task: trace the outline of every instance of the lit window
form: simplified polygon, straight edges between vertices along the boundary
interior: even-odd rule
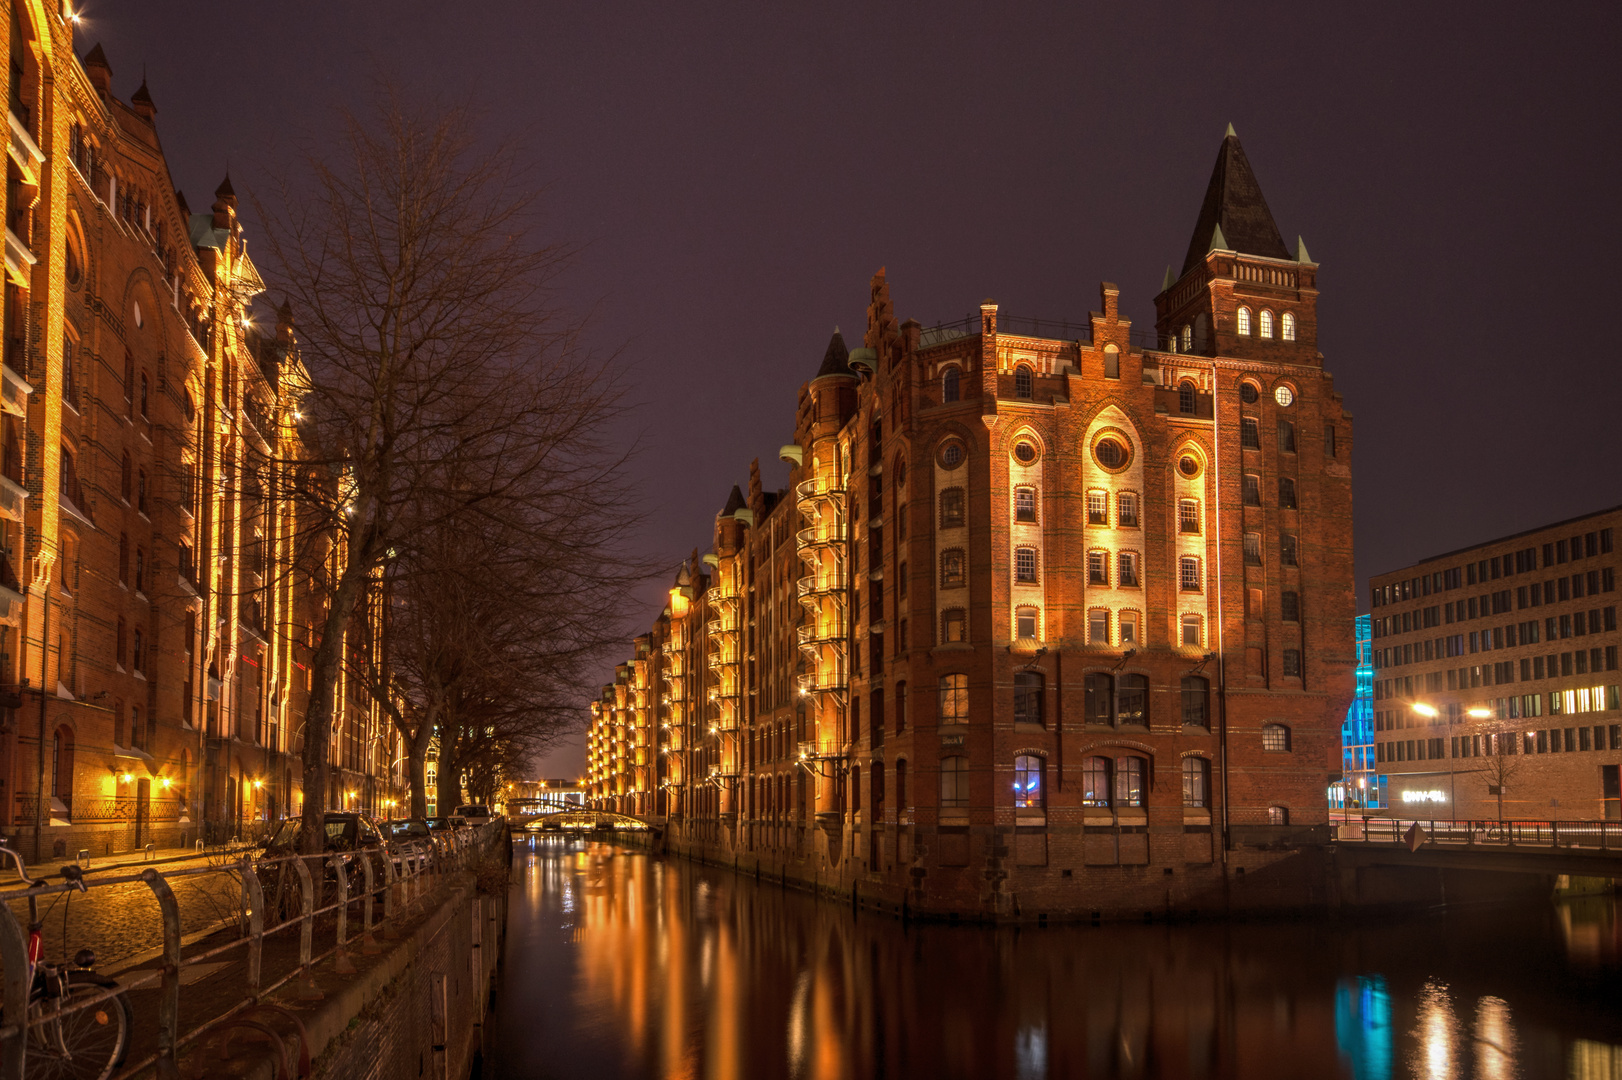
[[[960,373],[956,367],[948,367],[942,377],[942,397],[944,403],[952,403],[960,400]]]
[[[1262,734],[1264,751],[1289,751],[1291,748],[1290,729],[1282,724],[1269,724],[1264,726]]]
[[[960,549],[951,549],[942,553],[941,560],[941,588],[961,588],[965,583],[964,552]]]
[[[1202,590],[1202,576],[1200,570],[1200,559],[1195,556],[1182,556],[1179,560],[1179,585],[1183,591],[1198,592]]]
[[[1209,800],[1208,788],[1209,763],[1201,758],[1189,757],[1184,759],[1182,764],[1183,806],[1196,808],[1207,807]]]
[[[1280,806],[1270,806],[1268,812],[1269,825],[1285,825],[1289,824],[1289,812],[1287,808]]]
[[[963,527],[965,523],[965,496],[962,488],[949,488],[940,493],[940,506],[941,528]]]
[[[1194,415],[1196,406],[1196,389],[1194,383],[1184,380],[1179,386],[1178,391],[1180,412],[1185,415]]]
[[[1199,647],[1202,643],[1202,617],[1195,613],[1183,614],[1180,619],[1181,631],[1181,642],[1183,646]]]
[[[1139,526],[1137,494],[1122,493],[1117,496],[1117,526],[1134,528]]]
[[[1095,525],[1108,525],[1108,493],[1101,491],[1089,491],[1087,497],[1088,523]]]
[[[1031,487],[1018,487],[1015,492],[1015,519],[1019,522],[1029,522],[1033,523],[1037,521],[1036,498],[1036,490]]]
[[[1082,771],[1082,802],[1085,807],[1109,807],[1111,792],[1111,760],[1104,757],[1089,757],[1084,760]]]
[[[1109,623],[1109,612],[1104,609],[1094,609],[1089,612],[1088,626],[1089,630],[1089,640],[1091,644],[1107,646],[1110,642]]]
[[[1089,551],[1088,556],[1088,576],[1089,584],[1098,585],[1109,585],[1108,575],[1107,552],[1101,551]]]
[[[1044,804],[1042,786],[1043,760],[1035,755],[1020,755],[1015,758],[1014,800],[1015,808],[1041,808]]]
[[[1269,338],[1273,337],[1273,314],[1270,310],[1262,309],[1258,315],[1258,333],[1260,337]]]
[[[1286,312],[1282,314],[1280,319],[1281,335],[1282,340],[1291,341],[1296,340],[1295,317],[1290,313]]]
[[[1033,395],[1033,376],[1032,371],[1029,367],[1021,366],[1015,370],[1015,396],[1020,399],[1031,399]]]
[[[1191,325],[1186,325],[1182,328],[1181,335],[1181,348],[1184,353],[1189,352],[1192,347],[1192,329]]]
[[[1021,639],[1034,639],[1038,637],[1038,613],[1036,608],[1022,607],[1016,611],[1016,636]]]
[[[968,763],[964,756],[953,755],[942,759],[940,769],[940,805],[944,808],[962,808],[969,806]]]
[[[942,675],[939,682],[940,710],[940,723],[965,723],[968,716],[969,699],[967,674],[959,674]]]
[[[1237,311],[1237,333],[1241,335],[1247,336],[1251,334],[1251,311],[1246,307],[1240,307]]]
[[[1016,549],[1015,556],[1016,582],[1034,584],[1037,580],[1037,554],[1034,548],[1023,547]]]
[[[1261,550],[1261,537],[1259,533],[1249,532],[1243,534],[1243,548],[1244,562],[1248,565],[1262,565]]]
[[[1135,645],[1139,642],[1138,627],[1138,615],[1134,612],[1120,612],[1119,621],[1120,642],[1122,646]]]
[[[1138,567],[1138,556],[1131,552],[1118,552],[1117,557],[1117,585],[1121,587],[1135,587],[1139,586]]]
[[[1180,533],[1197,534],[1201,533],[1201,518],[1199,501],[1195,499],[1184,499],[1179,501],[1178,509],[1179,523],[1179,529]]]
[[[1137,757],[1123,757],[1115,760],[1115,805],[1119,807],[1140,807],[1144,805],[1145,759]]]
[[[948,610],[942,613],[942,643],[957,643],[966,641],[966,622],[965,613],[962,608]]]

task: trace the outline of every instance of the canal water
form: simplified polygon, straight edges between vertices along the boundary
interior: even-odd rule
[[[517,843],[508,936],[482,1077],[503,1080],[842,1078],[1184,1078],[1422,1080],[1622,1080],[1622,912],[1613,898],[1347,922],[1324,919],[1270,922],[991,928],[902,922],[686,861],[583,840],[538,838]]]

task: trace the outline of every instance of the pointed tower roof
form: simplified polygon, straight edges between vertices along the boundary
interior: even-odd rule
[[[235,198],[234,190],[227,172],[221,184],[216,190],[215,194],[217,198]]]
[[[1184,275],[1203,259],[1213,247],[1213,239],[1219,235],[1224,239],[1223,249],[1270,258],[1285,259],[1291,258],[1236,134],[1230,124],[1221,145],[1181,271]]]
[[[837,326],[827,346],[822,363],[815,378],[831,376],[854,377],[849,367],[849,351]]]
[[[734,485],[722,513],[723,517],[731,517],[736,511],[748,508],[744,496],[739,486]]]
[[[92,67],[100,67],[106,69],[110,74],[111,68],[101,45],[98,41],[84,58],[83,65],[87,70]]]

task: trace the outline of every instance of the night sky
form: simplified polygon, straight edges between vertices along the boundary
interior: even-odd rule
[[[623,368],[638,406],[624,436],[642,445],[628,497],[649,507],[642,552],[674,562],[708,543],[714,515],[758,455],[769,487],[787,480],[775,449],[791,438],[796,388],[814,373],[834,324],[860,337],[870,274],[887,265],[898,318],[959,319],[990,296],[1010,315],[1085,320],[1105,279],[1121,285],[1123,312],[1146,327],[1166,265],[1181,262],[1225,124],[1235,125],[1287,242],[1301,234],[1320,269],[1320,347],[1355,420],[1356,557],[1359,580],[1419,558],[1622,502],[1618,489],[1619,171],[1617,5],[816,4],[557,4],[532,2],[86,0],[78,51],[101,41],[126,101],[146,72],[174,180],[202,210],[228,164],[239,195],[264,185],[298,142],[320,142],[338,107],[363,105],[375,74],[482,109],[488,137],[510,137],[545,188],[546,229],[585,246],[569,284],[603,361]],[[638,633],[658,614],[662,579],[629,626]],[[553,777],[579,770],[579,747],[543,764]]]

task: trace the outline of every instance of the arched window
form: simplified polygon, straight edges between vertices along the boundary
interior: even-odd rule
[[[1045,797],[1043,779],[1045,761],[1040,757],[1033,755],[1018,755],[1015,759],[1014,790],[1014,804],[1016,808],[1039,809],[1045,806]]]
[[[1188,757],[1182,761],[1183,806],[1197,808],[1209,806],[1209,764],[1204,758]]]
[[[1291,747],[1291,732],[1287,726],[1280,724],[1268,724],[1263,727],[1262,736],[1264,751],[1289,751]]]
[[[941,552],[941,585],[942,589],[961,588],[966,583],[964,550],[954,548]]]
[[[968,762],[966,757],[954,755],[942,759],[940,767],[940,807],[945,808],[963,808],[969,806],[968,773]]]
[[[1104,357],[1104,374],[1107,379],[1120,379],[1119,362],[1119,349],[1115,344],[1105,346]]]
[[[71,799],[73,788],[74,766],[74,736],[72,730],[65,725],[58,728],[52,738],[52,766],[50,774],[51,789],[50,793],[52,797],[62,801],[71,809]]]
[[[1044,701],[1045,676],[1038,672],[1019,672],[1015,674],[1014,695],[1014,719],[1016,723],[1044,724],[1045,720]]]
[[[1191,325],[1186,325],[1182,328],[1181,335],[1181,351],[1186,353],[1191,350],[1193,342],[1193,330]]]
[[[1193,415],[1196,410],[1196,387],[1192,381],[1184,380],[1179,385],[1178,389],[1180,414]]]
[[[955,673],[941,676],[939,683],[939,711],[940,723],[945,724],[965,723],[968,718],[969,702],[968,679],[967,674]]]
[[[1286,807],[1274,805],[1268,808],[1268,820],[1270,825],[1285,825],[1289,824],[1289,812]]]
[[[1118,690],[1117,719],[1119,724],[1147,725],[1149,721],[1149,707],[1148,676],[1140,674],[1125,674],[1120,677]]]
[[[1205,728],[1209,723],[1208,700],[1209,683],[1205,677],[1194,675],[1188,675],[1181,678],[1182,721],[1184,725]]]
[[[1142,757],[1126,756],[1115,760],[1115,789],[1114,806],[1119,807],[1140,807],[1144,805],[1145,799],[1146,761]]]
[[[1282,314],[1280,318],[1281,338],[1286,341],[1294,341],[1296,338],[1296,325],[1295,318],[1292,313],[1287,312]]]
[[[1084,681],[1084,722],[1088,724],[1101,725],[1113,725],[1115,716],[1114,687],[1113,677],[1107,673],[1095,672],[1086,675]]]
[[[1032,369],[1023,365],[1016,368],[1015,373],[1015,396],[1020,399],[1030,400],[1033,395],[1033,376]]]
[[[942,396],[944,404],[960,401],[960,375],[957,367],[948,367],[942,377]]]
[[[127,451],[122,454],[121,461],[120,486],[120,495],[127,504],[132,498],[132,464],[130,456]]]
[[[1238,307],[1236,315],[1236,328],[1239,335],[1249,336],[1251,333],[1251,311],[1246,307]]]
[[[1082,805],[1090,807],[1109,807],[1111,803],[1111,760],[1105,757],[1095,756],[1084,759],[1082,771]]]
[[[1260,337],[1269,338],[1273,337],[1273,313],[1267,309],[1262,309],[1258,314],[1258,332]]]

